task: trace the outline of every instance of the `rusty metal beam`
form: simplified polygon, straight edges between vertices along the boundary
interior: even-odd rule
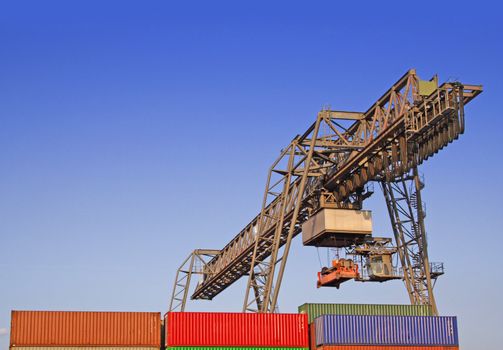
[[[297,164],[290,168],[281,163],[287,154],[288,146],[273,164],[270,174],[281,176],[278,181],[268,180],[262,211],[212,259],[203,268],[204,280],[191,295],[193,299],[211,299],[240,278],[254,271],[248,285],[247,299],[253,295],[259,306],[254,310],[268,312],[275,310],[271,297],[276,299],[280,288],[272,289],[270,280],[274,275],[274,268],[270,268],[261,275],[257,275],[257,264],[268,260],[280,248],[300,232],[300,224],[307,219],[316,206],[316,197],[325,192],[333,198],[334,205],[342,207],[356,207],[362,203],[354,200],[369,181],[391,181],[416,167],[458,137],[464,131],[464,106],[483,91],[480,85],[464,85],[460,83],[444,83],[427,96],[420,95],[418,88],[420,80],[413,69],[403,76],[364,113],[325,110],[319,113],[317,119],[302,135],[295,137]],[[285,184],[285,177],[289,177],[289,185],[276,191],[270,188],[271,184]],[[313,136],[316,126],[323,124],[319,134]],[[307,180],[305,188],[302,186],[304,175]],[[263,281],[255,282],[264,276]]]

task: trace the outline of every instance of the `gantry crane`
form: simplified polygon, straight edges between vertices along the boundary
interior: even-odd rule
[[[201,278],[190,299],[212,299],[244,275],[248,279],[242,312],[275,312],[292,239],[303,231],[303,244],[319,247],[344,247],[364,257],[398,253],[403,278],[411,304],[429,304],[437,314],[432,280],[443,273],[443,266],[429,263],[424,217],[425,213],[421,195],[424,184],[418,173],[418,166],[464,133],[465,123],[464,106],[482,92],[482,86],[450,82],[439,85],[436,76],[427,81],[420,79],[413,68],[404,75],[365,112],[352,112],[323,109],[318,113],[315,121],[304,133],[293,138],[270,168],[260,213],[221,250],[194,250],[178,270],[173,288],[170,310],[184,311],[192,274],[201,274]],[[367,187],[370,182],[380,183],[386,201],[396,246],[385,247],[391,240],[370,237],[369,225],[370,212],[362,210],[363,201],[374,192]]]

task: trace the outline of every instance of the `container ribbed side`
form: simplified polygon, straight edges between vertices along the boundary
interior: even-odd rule
[[[403,346],[458,346],[457,322],[455,317],[441,316],[372,316],[350,315],[324,315],[319,317],[314,321],[315,329],[316,345],[394,345]]]
[[[460,348],[457,346],[390,346],[368,345],[342,345],[340,346],[324,346],[316,348],[316,350],[457,350]]]
[[[11,346],[10,349],[13,350],[159,350],[159,347],[146,347],[124,346],[111,346],[105,347],[87,346]]]
[[[283,347],[226,347],[204,346],[192,347],[182,346],[178,347],[168,347],[165,349],[170,350],[287,350],[285,349],[292,350],[309,350],[309,348],[301,348],[291,347],[287,348]]]
[[[325,314],[342,315],[383,315],[406,316],[434,316],[431,306],[425,305],[411,305],[389,304],[334,304],[312,303],[306,303],[298,307],[299,313],[308,314],[308,322],[311,323],[318,317]]]
[[[295,314],[234,313],[183,312],[170,312],[165,315],[166,341],[166,347],[183,346],[196,347],[200,346],[233,347],[286,347],[309,348],[307,315]]]
[[[11,329],[10,346],[27,346],[95,346],[160,347],[160,313],[152,312],[100,312],[46,311],[12,311],[11,318]]]

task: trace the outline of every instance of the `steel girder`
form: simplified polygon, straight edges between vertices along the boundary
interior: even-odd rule
[[[419,178],[416,166],[411,172],[391,181],[383,181],[381,184],[385,198],[395,238],[397,249],[402,267],[404,280],[411,303],[418,305],[431,305],[434,313],[438,313],[433,291],[432,277],[428,255],[426,231],[424,221],[425,216],[424,205],[421,198],[421,190],[424,185]]]
[[[337,207],[356,207],[361,204],[362,190],[369,181],[391,182],[413,169],[458,137],[464,131],[464,106],[483,91],[481,86],[446,83],[425,93],[420,88],[421,82],[414,70],[410,70],[364,113],[325,110],[319,113],[316,122],[301,136],[295,138],[271,167],[261,212],[233,239],[201,269],[206,279],[195,288],[192,299],[211,299],[244,275],[249,275],[244,311],[274,312],[291,239],[300,232],[300,225],[321,202],[330,202]],[[275,266],[281,261],[279,272],[274,283]],[[273,181],[271,174],[281,175],[279,180]],[[282,255],[279,249],[285,245]]]
[[[255,240],[243,310],[255,312],[272,312],[276,310],[278,295],[287,260],[291,242],[294,235],[298,233],[300,228],[299,224],[303,221],[298,219],[302,209],[307,209],[302,202],[311,192],[305,190],[309,180],[313,180],[325,174],[328,166],[321,162],[319,153],[320,147],[316,145],[319,130],[322,122],[330,123],[327,111],[321,111],[318,116],[313,129],[304,135],[293,140],[270,169],[263,201],[262,209],[259,219],[258,233]],[[275,207],[279,211],[273,212],[267,207],[271,197],[278,203]],[[264,224],[273,228],[273,234],[269,236],[259,234],[264,231]],[[279,270],[276,277],[276,267],[279,263]],[[279,249],[284,243],[284,250]],[[307,141],[308,147],[302,144]],[[275,180],[275,175],[280,178]],[[291,187],[295,191],[290,191]]]
[[[193,274],[203,275],[202,268],[208,261],[210,259],[216,256],[221,251],[217,250],[201,249],[196,249],[185,259],[177,271],[172,291],[172,295],[170,300],[169,311],[184,311],[185,308],[191,280]]]

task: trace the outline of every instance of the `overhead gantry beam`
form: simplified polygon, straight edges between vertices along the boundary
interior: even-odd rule
[[[414,70],[410,70],[395,83],[385,94],[364,113],[324,110],[319,113],[316,120],[303,135],[296,137],[283,151],[270,169],[261,212],[217,254],[203,266],[204,281],[196,287],[191,299],[212,299],[242,276],[249,275],[244,311],[271,312],[275,310],[282,275],[288,255],[288,248],[280,255],[279,250],[300,232],[300,226],[321,202],[331,201],[334,206],[353,208],[360,206],[365,184],[371,181],[393,181],[417,166],[454,140],[464,131],[464,106],[483,91],[481,86],[456,83],[447,83],[437,87],[435,78],[428,82],[421,81]],[[280,262],[279,275],[274,283],[275,267]]]

